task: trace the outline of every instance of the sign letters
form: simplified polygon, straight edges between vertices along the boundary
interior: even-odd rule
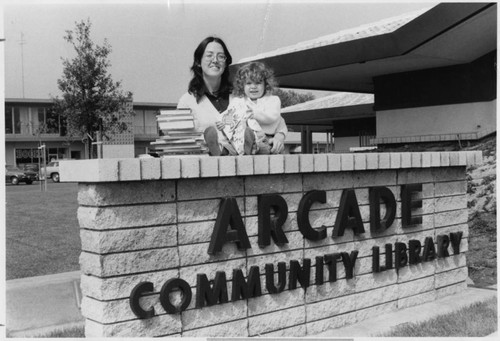
[[[289,269],[287,278],[287,263],[277,262],[277,270],[275,274],[275,264],[267,263],[264,267],[265,288],[271,294],[278,294],[286,289],[292,290],[301,287],[305,290],[312,285],[321,285],[326,282],[337,282],[337,266],[343,266],[346,280],[354,278],[354,271],[359,251],[354,250],[350,252],[339,252],[314,257],[314,264],[311,259],[290,260],[288,264]],[[438,235],[436,245],[432,237],[426,237],[423,241],[412,239],[406,243],[399,241],[393,244],[384,244],[382,253],[379,246],[372,246],[372,272],[377,273],[394,269],[398,270],[404,267],[451,256],[448,250],[450,244],[454,254],[459,254],[462,232],[455,232],[448,235]],[[261,273],[259,266],[252,266],[246,277],[240,268],[232,271],[231,290],[231,297],[228,296],[228,284],[225,271],[217,271],[213,280],[209,280],[205,274],[197,274],[195,298],[195,307],[199,308],[261,296],[262,292]],[[251,247],[243,220],[236,199],[231,197],[222,198],[208,249],[209,255],[217,255],[226,243],[235,243],[239,250],[243,251]],[[282,228],[288,217],[288,204],[280,194],[265,194],[259,196],[257,201],[258,217],[258,247],[263,248],[267,247],[273,242],[279,246],[287,244],[288,240]],[[397,207],[395,196],[389,188],[385,187],[369,187],[370,229],[372,233],[383,232],[392,226],[395,220]],[[359,206],[354,189],[345,189],[342,193],[336,218],[333,224],[332,238],[342,237],[346,229],[351,229],[357,235],[365,233]],[[315,241],[327,238],[326,226],[312,226],[308,216],[314,203],[324,204],[328,201],[324,190],[313,190],[304,194],[298,205],[297,216],[298,229],[305,239]],[[191,286],[180,278],[166,280],[160,291],[159,299],[162,306],[168,314],[180,313],[188,307],[193,297]],[[405,229],[422,223],[422,217],[414,214],[414,209],[422,207],[421,184],[401,185],[401,215],[402,225]],[[140,298],[155,291],[152,282],[140,282],[131,292],[129,301],[133,313],[140,319],[146,319],[155,316],[155,311],[152,307],[148,309],[141,306]],[[172,303],[170,294],[175,291],[183,298]],[[385,213],[381,217],[381,203],[385,204]],[[314,268],[315,276],[311,279],[311,268]]]

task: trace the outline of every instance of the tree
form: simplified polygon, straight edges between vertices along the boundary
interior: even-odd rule
[[[107,140],[115,134],[121,133],[130,129],[123,120],[133,114],[132,108],[129,104],[132,100],[132,93],[121,90],[121,82],[114,82],[108,71],[110,64],[108,57],[112,48],[105,38],[103,46],[95,45],[90,37],[91,25],[89,19],[76,24],[76,30],[66,30],[65,41],[73,45],[76,55],[73,59],[63,59],[63,73],[61,78],[57,81],[59,89],[62,93],[62,98],[54,98],[55,109],[61,116],[66,125],[68,138],[79,135],[85,142],[89,157],[92,158],[92,145],[88,138],[95,141]]]
[[[288,90],[276,89],[275,91],[275,95],[279,97],[281,101],[281,107],[284,108],[293,105],[301,103],[315,99],[315,96],[311,93],[298,93],[292,90]]]

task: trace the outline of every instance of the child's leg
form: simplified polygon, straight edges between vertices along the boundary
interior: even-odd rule
[[[244,155],[250,155],[252,154],[252,150],[254,146],[255,140],[255,134],[253,130],[248,127],[247,126],[244,132]]]
[[[272,147],[269,143],[267,139],[265,139],[257,143],[257,147],[258,147],[256,154],[271,154],[270,150],[271,152]]]
[[[269,142],[269,140],[267,136],[261,131],[257,132],[255,132],[256,138],[256,150],[255,154],[270,154],[272,147]]]
[[[217,127],[212,126],[205,128],[204,134],[204,138],[206,143],[209,150],[209,154],[213,156],[219,156],[221,155],[221,151],[218,140],[218,132],[216,128]]]

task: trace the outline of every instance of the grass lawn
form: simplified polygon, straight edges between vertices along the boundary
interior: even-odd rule
[[[54,183],[48,181],[48,192],[42,192],[38,182],[31,185],[20,184],[16,186],[6,185],[6,280],[58,273],[79,270],[78,260],[80,252],[80,245],[79,226],[77,220],[77,184],[71,183]]]
[[[53,331],[46,334],[33,336],[36,338],[85,338],[85,333],[84,326],[75,326],[77,327],[73,327],[61,329],[57,329]]]
[[[482,302],[476,303],[468,307],[465,307],[452,313],[440,316],[430,320],[419,323],[408,323],[398,326],[389,332],[379,336],[392,337],[483,337],[491,334],[497,330],[497,323],[498,319],[497,308],[497,300],[495,298]]]

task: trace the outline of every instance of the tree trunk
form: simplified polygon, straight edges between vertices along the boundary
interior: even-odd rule
[[[92,141],[89,139],[87,139],[86,142],[86,147],[88,159],[92,159],[93,158],[92,149]]]

